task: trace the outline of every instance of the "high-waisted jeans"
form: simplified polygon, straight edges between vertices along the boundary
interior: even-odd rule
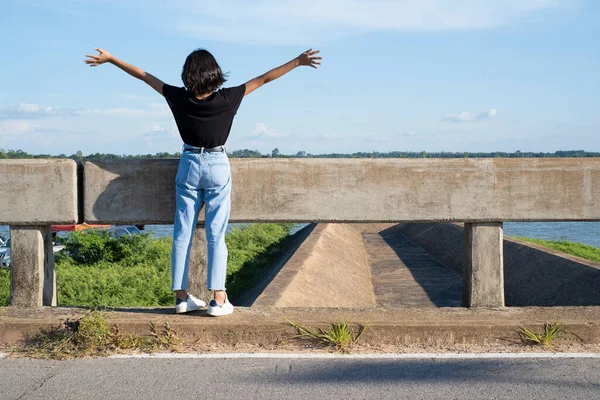
[[[188,290],[188,268],[193,235],[202,204],[205,203],[205,222],[208,251],[207,256],[207,289],[212,290],[225,290],[228,251],[225,242],[225,238],[230,212],[231,175],[229,161],[225,152],[211,152],[193,153],[185,150],[194,148],[185,144],[176,177],[176,208],[172,254],[172,290]]]

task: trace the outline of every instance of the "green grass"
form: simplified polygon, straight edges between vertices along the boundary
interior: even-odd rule
[[[351,348],[354,346],[366,330],[368,326],[359,324],[356,333],[350,326],[349,321],[343,320],[330,324],[327,329],[307,327],[290,321],[289,324],[297,330],[299,338],[311,340],[318,344],[334,348],[334,349],[343,353],[349,353]]]
[[[600,248],[580,243],[567,241],[553,241],[523,237],[516,237],[517,239],[540,245],[552,249],[586,259],[600,264]]]
[[[111,239],[102,232],[95,231],[84,234],[78,233],[71,234],[64,244],[69,251],[70,256],[60,255],[56,256],[57,297],[59,306],[114,307],[168,306],[173,304],[173,295],[170,289],[171,281],[171,268],[170,264],[172,239],[168,238],[153,239],[146,235],[140,235],[133,238]],[[227,272],[227,285],[229,297],[233,298],[252,285],[269,264],[275,254],[287,243],[288,234],[293,224],[255,224],[239,229],[235,229],[226,237],[229,253]],[[10,273],[6,270],[0,270],[0,306],[6,306],[9,302]]]
[[[108,324],[106,312],[92,310],[80,318],[74,321],[68,320],[61,326],[45,330],[26,340],[18,347],[11,350],[28,357],[42,359],[57,359],[61,360],[86,357],[105,356],[115,352],[141,351],[146,352],[153,352],[158,350],[179,351],[182,341],[167,321],[162,329],[158,329],[154,324],[150,323],[148,333],[144,335],[125,335],[120,332],[117,326]]]
[[[547,347],[551,347],[551,342],[558,338],[562,337],[566,332],[565,328],[562,324],[558,323],[549,323],[544,325],[542,332],[538,333],[523,327],[519,332],[521,339],[525,344],[543,346]]]

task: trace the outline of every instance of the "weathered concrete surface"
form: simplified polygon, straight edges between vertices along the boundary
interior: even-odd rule
[[[246,307],[251,306],[255,303],[257,299],[279,274],[296,252],[310,236],[318,224],[310,224],[297,232],[289,238],[284,247],[278,255],[270,264],[267,269],[263,272],[254,285],[243,293],[231,299],[232,303],[237,306],[242,306]],[[274,302],[277,298],[277,293],[272,293],[272,297],[269,301]],[[267,301],[264,297],[262,301]]]
[[[77,164],[72,160],[56,160],[36,159],[34,160],[0,160],[0,186],[2,190],[0,197],[0,225],[34,225],[69,224],[78,222],[77,187]]]
[[[192,248],[190,254],[190,261],[188,273],[189,281],[189,292],[198,298],[204,300],[208,303],[210,299],[211,293],[207,288],[207,249],[206,232],[204,228],[197,228],[194,233],[192,243]]]
[[[56,305],[56,299],[55,276],[51,234],[49,226],[23,226],[19,227],[11,226],[11,296],[10,303],[14,306],[37,307],[45,305]]]
[[[461,307],[462,281],[460,276],[455,272],[443,266],[419,246],[412,243],[401,233],[397,230],[389,230],[390,226],[384,227],[378,231],[368,226],[363,226],[366,231],[362,233],[371,268],[372,279],[377,305],[386,308],[424,307]]]
[[[369,328],[360,340],[362,344],[375,346],[396,345],[504,344],[510,342],[519,342],[518,331],[522,326],[537,330],[550,321],[561,321],[569,333],[566,340],[575,343],[595,344],[600,343],[600,307],[508,308],[496,310],[453,308],[423,309],[399,309],[387,310],[379,308],[366,310],[330,309],[263,309],[238,307],[233,314],[224,318],[207,317],[204,310],[182,315],[174,315],[174,307],[169,308],[133,309],[117,310],[110,314],[110,321],[118,325],[121,332],[128,333],[148,334],[150,321],[160,327],[167,321],[187,343],[234,345],[249,344],[271,348],[292,341],[297,334],[288,321],[307,326],[327,327],[331,323],[344,319],[353,323],[368,324]],[[0,343],[6,345],[13,344],[44,329],[60,326],[67,318],[75,319],[87,310],[55,307],[33,309],[7,307],[0,309]]]
[[[478,224],[466,223],[464,229],[464,254],[463,277],[463,302],[466,307],[475,307],[497,308],[504,307],[503,247],[503,234],[502,223],[486,223]]]
[[[253,305],[259,307],[271,306],[278,307],[329,307],[333,305],[346,308],[361,308],[374,307],[376,303],[371,280],[370,268],[360,232],[351,225],[345,224],[319,224],[308,239],[303,243],[256,300]]]
[[[232,160],[233,185],[231,222],[289,221],[326,222],[462,221],[469,222],[579,220],[600,220],[600,159],[592,158],[578,159],[559,159],[316,159],[256,159]],[[174,181],[178,160],[120,160],[85,163],[85,220],[90,223],[172,223],[174,216]]]
[[[505,302],[507,306],[600,306],[600,264],[511,238],[504,237],[504,278]],[[396,225],[390,232],[397,231],[403,233],[413,242],[421,246],[444,265],[461,274],[463,260],[464,230],[461,224],[440,223],[416,224],[409,223]]]

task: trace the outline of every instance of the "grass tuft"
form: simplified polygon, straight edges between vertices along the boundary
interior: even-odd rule
[[[519,332],[521,339],[525,344],[532,345],[536,345],[548,347],[551,347],[551,342],[556,339],[563,336],[566,332],[564,325],[557,323],[548,323],[545,324],[542,332],[540,333],[535,332],[524,327],[521,328]]]
[[[298,332],[298,337],[301,338],[311,340],[323,345],[334,348],[336,350],[346,354],[350,352],[350,350],[357,342],[366,330],[368,326],[359,324],[356,333],[350,326],[349,322],[345,320],[342,320],[335,323],[333,323],[325,330],[321,328],[314,328],[300,325],[294,322],[288,321]]]
[[[23,345],[12,350],[27,357],[39,359],[51,359],[60,360],[89,357],[105,356],[115,352],[126,351],[136,351],[151,352],[159,350],[179,351],[179,346],[182,342],[168,322],[165,322],[163,330],[159,330],[154,323],[150,323],[149,335],[123,335],[119,330],[118,326],[111,326],[107,320],[107,312],[93,310],[76,320],[72,321],[68,319],[62,326],[43,331],[23,343]]]

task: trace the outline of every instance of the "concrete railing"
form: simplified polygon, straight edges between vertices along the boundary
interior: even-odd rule
[[[55,274],[50,224],[72,224],[78,222],[78,197],[77,164],[71,160],[1,160],[0,165],[0,225],[10,225],[11,235],[11,304],[26,306],[56,305]]]
[[[231,160],[233,181],[231,222],[433,222],[452,221],[465,222],[464,303],[471,307],[504,307],[503,282],[502,221],[600,221],[600,159],[583,159],[255,159]],[[172,224],[174,216],[174,183],[178,160],[121,160],[102,162],[87,162],[82,174],[83,199],[79,198],[84,220],[89,223],[112,223],[119,224],[142,223]],[[34,214],[28,215],[17,206],[15,193],[11,206],[0,198],[0,220],[12,224],[29,220]],[[49,180],[38,194],[41,198],[55,197],[54,192],[67,190]],[[64,220],[62,214],[54,220],[46,218],[44,222],[69,222],[77,219],[77,204],[69,203],[72,220]],[[0,172],[13,165],[13,182],[29,179],[14,172],[18,162],[0,162]],[[13,286],[12,304],[41,306],[41,302],[20,302]],[[77,183],[71,180],[70,194],[76,194]],[[21,215],[20,219],[4,218],[8,215]],[[53,209],[48,209],[44,215],[51,215]],[[43,161],[51,165],[57,161]]]

